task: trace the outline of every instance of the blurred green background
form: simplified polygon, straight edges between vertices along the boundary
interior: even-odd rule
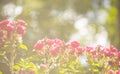
[[[14,20],[21,19],[25,20],[28,24],[27,29],[27,33],[28,34],[24,35],[24,40],[25,44],[29,45],[30,48],[38,39],[46,38],[59,38],[65,41],[76,40],[80,41],[82,45],[92,45],[97,44],[106,45],[104,46],[111,44],[115,45],[118,49],[120,47],[119,44],[120,40],[119,31],[119,23],[120,11],[119,13],[120,7],[120,1],[118,0],[64,0],[66,1],[60,0],[1,0],[0,3],[0,20],[6,19],[10,19]]]
[[[23,37],[23,43],[27,45],[30,50],[31,51],[35,42],[40,39],[47,38],[58,38],[67,42],[67,41],[76,40],[80,41],[80,42],[82,46],[91,45],[93,46],[99,44],[106,46],[108,46],[111,44],[112,44],[119,49],[120,49],[120,0],[0,0],[0,20],[8,19],[13,20],[22,19],[26,21],[28,23],[27,30],[26,34]]]

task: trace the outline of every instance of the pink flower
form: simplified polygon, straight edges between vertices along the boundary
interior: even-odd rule
[[[26,22],[22,20],[18,20],[18,22],[17,20],[18,24],[23,25],[21,26],[26,26],[28,24]]]
[[[78,54],[79,53],[80,54],[84,52],[84,48],[80,46],[79,45],[76,49]]]
[[[110,49],[112,52],[117,52],[117,49],[112,45],[111,44]]]
[[[76,41],[72,41],[71,44],[71,46],[75,48],[81,45],[80,44],[80,43]]]
[[[29,74],[35,74],[35,71],[33,70],[31,70]]]
[[[90,53],[94,54],[95,55],[97,51],[96,49],[92,49],[91,51],[90,49]]]
[[[46,42],[46,44],[50,45],[54,44],[54,40],[50,39],[47,39]]]
[[[117,61],[113,64],[116,66],[120,66],[120,61]]]
[[[18,34],[22,34],[21,35],[25,34],[25,30],[23,26],[19,25],[18,24],[17,29]]]
[[[59,46],[55,46],[50,49],[51,54],[53,57],[57,57],[58,53],[60,47]]]
[[[116,73],[116,74],[120,74],[120,70],[119,69]]]
[[[8,20],[4,20],[0,22],[0,27],[2,30],[6,29],[7,23],[8,25],[10,21]]]
[[[117,53],[118,57],[119,59],[120,57],[120,51]]]
[[[114,71],[113,70],[109,70],[108,73],[110,74],[114,74]]]
[[[40,64],[40,68],[46,70],[48,69],[48,66],[44,64]]]
[[[34,49],[37,50],[41,50],[42,49],[44,45],[43,41],[40,40],[38,41],[37,42],[34,46]]]
[[[62,46],[63,43],[62,40],[58,39],[54,39],[54,43],[56,43],[56,45]]]
[[[25,74],[25,71],[22,69],[20,69],[19,72],[19,74]]]
[[[4,20],[0,22],[0,27],[6,25],[11,21],[8,20]]]
[[[114,62],[112,61],[108,61],[109,66],[110,65],[114,65]]]
[[[94,49],[94,48],[90,46],[88,46],[85,48],[87,52],[92,52],[90,51]]]
[[[11,23],[7,25],[6,28],[7,31],[14,31],[15,30],[14,26],[15,25]]]
[[[0,48],[2,48],[2,43],[0,43]]]
[[[73,49],[69,49],[68,52],[70,54],[74,54],[75,50]]]
[[[104,48],[103,51],[104,55],[109,57],[112,56],[112,52],[107,48]]]

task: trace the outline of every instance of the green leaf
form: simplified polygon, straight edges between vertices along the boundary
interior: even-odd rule
[[[97,69],[93,69],[93,73],[94,72],[96,73],[100,71]]]
[[[3,47],[5,48],[8,47],[7,43],[6,45],[5,43]]]
[[[67,70],[68,69],[63,68],[58,72],[61,74],[65,74]]]
[[[0,55],[0,56],[4,56],[6,52],[4,51],[2,52],[1,50]]]
[[[0,74],[4,74],[1,72],[0,70]]]
[[[28,50],[27,46],[23,44],[20,44],[19,47],[25,50]]]
[[[37,67],[31,62],[29,62],[26,66],[26,68],[31,68],[35,69]]]
[[[16,65],[12,67],[15,68],[13,69],[20,70],[20,67],[17,65]]]
[[[97,63],[92,64],[97,67],[99,67],[101,66]]]

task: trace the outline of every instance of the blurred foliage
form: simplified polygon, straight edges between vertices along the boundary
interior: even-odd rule
[[[117,9],[114,7],[112,7],[112,8],[108,10],[109,14],[108,18],[107,19],[107,23],[106,24],[108,25],[105,25],[106,29],[108,33],[108,37],[110,40],[112,45],[113,44],[116,46],[120,45],[119,44],[119,36],[117,35],[119,35],[117,31],[118,31],[117,20],[116,15],[117,17]]]
[[[108,37],[111,44],[114,44],[119,50],[120,48],[120,32],[119,34],[120,28],[120,21],[119,23],[120,19],[118,18],[120,18],[119,14],[120,15],[119,9],[120,11],[120,7],[117,7],[120,5],[120,1],[118,0],[111,0],[112,5],[110,9],[107,9],[109,16],[108,15],[105,27],[108,33]]]
[[[0,9],[1,13],[0,14],[0,20],[2,20],[10,17],[8,16],[6,16],[4,12],[3,14],[3,9],[5,5],[10,4],[10,3],[16,6],[22,6],[23,9],[21,14],[15,17],[15,19],[22,19],[28,22],[27,30],[27,34],[23,37],[24,44],[28,46],[28,49],[32,49],[33,48],[33,44],[39,39],[46,38],[44,37],[53,38],[57,38],[61,39],[65,41],[67,41],[69,40],[71,35],[77,31],[74,27],[74,23],[76,19],[77,18],[72,17],[72,18],[69,17],[65,18],[64,14],[67,10],[69,13],[69,9],[75,11],[75,13],[76,15],[83,14],[83,15],[87,13],[88,11],[93,10],[94,12],[94,6],[93,4],[95,0],[53,0],[55,1],[51,0],[0,0]],[[111,8],[109,9],[105,9],[108,11],[109,15],[106,22],[104,26],[106,29],[108,33],[108,37],[111,43],[112,44],[114,44],[118,49],[119,47],[120,37],[118,33],[119,32],[118,21],[119,20],[117,17],[119,13],[118,12],[117,5],[119,4],[118,0],[110,0],[112,4]],[[95,24],[100,24],[95,22],[96,20],[94,21],[95,25],[91,25],[96,32],[94,33],[97,33],[98,29],[99,26]],[[100,8],[96,10],[98,10],[102,7],[101,1],[103,0],[96,0],[100,6]],[[26,55],[33,54],[31,50],[27,50],[30,52],[25,54],[21,52],[22,54]],[[3,64],[0,64],[0,66],[4,67],[3,66]],[[0,70],[4,72],[4,70],[1,70],[1,67]],[[67,13],[66,13],[66,14],[70,15]],[[83,40],[82,42],[84,42]],[[7,74],[6,72],[5,74]]]

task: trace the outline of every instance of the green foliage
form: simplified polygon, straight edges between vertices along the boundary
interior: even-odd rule
[[[0,70],[0,74],[4,74],[1,72]]]
[[[53,0],[9,0],[1,0],[0,5],[0,11],[2,11],[4,5],[10,2],[14,4],[16,5],[14,6],[19,6],[19,5],[23,7],[23,12],[15,18],[21,18],[25,19],[28,23],[27,34],[23,37],[24,44],[21,43],[16,46],[16,42],[12,41],[9,41],[4,44],[2,48],[0,48],[0,62],[7,63],[7,65],[9,65],[11,61],[11,57],[14,61],[15,59],[15,65],[12,67],[16,70],[20,70],[22,67],[25,71],[29,71],[33,69],[35,70],[36,74],[38,73],[39,74],[39,69],[44,72],[42,73],[46,73],[49,71],[47,70],[43,71],[44,70],[35,66],[34,62],[39,64],[46,63],[43,61],[49,60],[50,63],[46,62],[47,64],[47,66],[52,66],[50,65],[54,62],[59,62],[59,58],[55,59],[48,59],[52,56],[35,56],[34,57],[33,54],[37,55],[30,50],[27,50],[33,48],[33,45],[37,39],[40,39],[45,37],[52,38],[57,38],[67,41],[69,40],[71,35],[76,32],[76,29],[74,27],[74,23],[76,19],[76,18],[69,19],[64,18],[64,12],[65,12],[70,9],[74,11],[77,16],[82,13],[84,17],[84,13],[85,14],[89,11],[91,11],[93,3],[94,0],[64,0],[66,1],[60,0],[55,0],[53,3]],[[91,64],[87,67],[83,67],[80,62],[81,61],[76,61],[74,56],[71,55],[69,59],[70,60],[65,60],[65,63],[59,64],[55,64],[58,66],[53,66],[50,71],[50,74],[56,73],[65,74],[66,74],[66,72],[70,73],[70,72],[78,74],[82,73],[83,74],[94,72],[96,73],[103,70],[103,69],[107,70],[113,67],[116,71],[116,68],[112,66],[106,66],[102,61],[106,62],[110,61],[112,61],[105,58],[100,60],[89,59],[93,56],[88,57],[88,61],[87,62]],[[119,13],[117,8],[112,6],[112,8],[110,9],[108,9],[109,15],[105,27],[108,33],[108,37],[111,42],[111,44],[113,44],[118,47],[119,47],[119,37],[118,33],[119,31],[117,21],[118,19],[116,18]],[[1,15],[0,13],[1,20],[5,18],[9,18],[8,16],[4,15],[4,13],[2,13]],[[113,2],[115,2],[114,6],[115,5],[117,4],[117,0],[111,0],[111,4]],[[32,57],[30,60],[30,58],[26,60],[26,59],[23,58],[30,56],[28,55],[32,55]],[[20,57],[22,59],[24,59],[19,62]],[[95,25],[96,32],[98,29]],[[92,68],[89,72],[88,68]],[[85,70],[87,70],[87,72],[82,72]],[[97,2],[101,2],[102,1],[98,0]],[[13,40],[17,37],[12,37],[14,38]],[[19,49],[23,49],[24,50],[19,50]],[[65,56],[64,55],[65,58],[64,59],[67,57]],[[103,67],[104,65],[105,65],[105,67]],[[83,42],[85,41],[84,39]],[[46,59],[41,59],[44,58]],[[54,12],[54,16],[53,14]],[[66,63],[67,61],[67,65]]]
[[[18,65],[14,65],[13,68],[16,70],[20,70],[20,67]]]
[[[25,59],[21,59],[21,61],[17,64],[13,66],[14,69],[18,71],[22,69],[24,70],[22,71],[29,72],[33,70],[35,73],[35,74],[39,74],[38,71],[38,67],[37,69],[36,65],[32,62],[29,61],[33,58],[31,57]]]
[[[27,46],[21,43],[17,46],[20,48],[26,50],[28,50]]]
[[[119,47],[119,32],[117,31],[119,31],[118,27],[117,18],[116,18],[118,14],[117,12],[117,8],[113,6],[114,7],[110,7],[112,8],[108,10],[109,14],[108,19],[107,17],[107,21],[105,27],[108,33],[108,37],[111,42],[111,44],[114,44],[118,49]]]

